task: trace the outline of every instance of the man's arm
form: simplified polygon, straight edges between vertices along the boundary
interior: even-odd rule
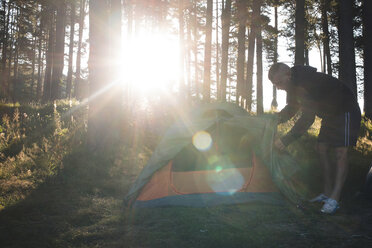
[[[294,94],[293,90],[290,90],[287,94],[287,102],[288,104],[278,113],[279,119],[279,123],[283,123],[288,121],[290,119],[297,113],[299,109],[299,105],[296,100]]]
[[[314,113],[309,111],[303,110],[301,117],[300,117],[292,128],[285,136],[281,138],[281,140],[285,146],[286,146],[304,134],[309,128],[313,123],[315,119],[315,115]]]
[[[298,112],[299,108],[300,107],[296,104],[288,104],[278,113],[279,119],[279,123],[283,123],[288,121],[290,119]]]

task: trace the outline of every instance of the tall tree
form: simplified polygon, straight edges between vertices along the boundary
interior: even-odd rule
[[[37,82],[36,97],[37,101],[39,101],[41,97],[42,81],[41,76],[42,78],[42,68],[44,67],[43,62],[43,53],[42,48],[43,38],[43,32],[41,28],[40,28],[39,32],[38,49],[38,67]],[[42,22],[41,21],[40,26],[43,26]]]
[[[216,1],[216,33],[215,31],[216,37],[215,36],[216,42],[216,76],[217,94],[217,98],[219,99],[221,98],[221,94],[220,75],[220,56],[219,31],[219,1]]]
[[[256,51],[257,51],[257,80],[256,84],[257,90],[257,113],[258,115],[262,115],[264,111],[263,106],[263,66],[262,55],[263,51],[262,38],[262,22],[260,16],[261,18],[261,10],[262,0],[255,0],[259,3],[258,10],[257,9],[258,13],[259,18],[257,20],[257,38],[256,36],[257,47]]]
[[[22,26],[18,25],[20,21],[20,13],[21,15],[20,7],[17,6],[15,9],[16,9],[15,23],[16,24],[14,28],[15,33],[13,34],[15,35],[14,40],[14,48],[15,46],[13,57],[13,73],[12,88],[13,90],[11,95],[12,97],[13,102],[17,101],[18,94],[18,90],[21,88],[19,84],[18,77],[19,54],[19,52],[21,36],[23,33],[20,29],[21,27]],[[11,87],[9,87],[9,90],[11,90]],[[8,67],[11,68],[11,65]]]
[[[372,2],[369,0],[363,0],[363,38],[364,60],[364,110],[366,118],[372,119],[372,73],[371,75],[372,67],[372,46],[371,48],[372,40]]]
[[[73,64],[74,46],[75,26],[76,6],[74,1],[73,0],[70,4],[70,35],[69,50],[68,67],[68,71],[66,85],[66,94],[67,98],[71,98],[72,83],[73,75]]]
[[[109,38],[106,33],[108,28],[108,18],[109,6],[106,1],[98,0],[89,0],[89,38],[90,42],[89,61],[89,74],[90,92],[91,98],[89,104],[88,135],[88,144],[91,150],[94,151],[100,152],[104,151],[104,147],[109,144],[108,138],[105,134],[107,119],[105,115],[105,111],[107,108],[107,100],[105,96],[104,88],[107,83],[106,79],[108,66],[106,60],[108,56],[106,44],[109,44]],[[94,97],[95,94],[99,94],[99,96]]]
[[[204,63],[204,71],[203,92],[203,99],[206,103],[210,101],[210,96],[211,74],[211,58],[212,50],[211,52],[212,44],[212,32],[213,10],[213,0],[207,0],[206,24],[205,28],[206,32],[205,39]]]
[[[14,38],[15,28],[14,26],[15,22],[15,15],[13,14],[14,15],[10,15],[9,20],[9,27],[8,27],[10,31],[9,45],[8,56],[8,63],[7,68],[8,66],[6,78],[7,80],[7,93],[9,99],[11,96],[12,85],[11,84],[11,73],[13,58],[13,51],[15,36]],[[9,5],[9,12],[15,12],[14,9],[15,9],[10,3]]]
[[[237,3],[238,25],[238,45],[237,66],[237,90],[236,94],[238,100],[240,95],[241,97],[241,92],[244,85],[245,67],[245,53],[246,33],[247,11],[247,1],[243,0],[239,0]]]
[[[56,28],[56,36],[53,63],[52,76],[51,95],[51,99],[54,100],[61,98],[61,88],[64,64],[65,36],[66,8],[66,4],[65,0],[60,0],[57,4]]]
[[[191,34],[192,30],[192,24],[190,20],[190,5],[189,8],[189,12],[187,26],[187,62],[186,66],[187,74],[187,99],[191,100],[192,92],[192,86],[193,84],[191,76],[192,75],[191,71],[192,65],[191,50],[192,52],[192,38]]]
[[[121,135],[120,128],[120,113],[117,111],[120,109],[117,103],[118,92],[117,87],[117,83],[108,81],[107,78],[110,71],[109,56],[111,52],[107,53],[108,47],[118,41],[110,41],[111,34],[107,35],[107,29],[110,32],[120,31],[110,28],[110,24],[113,19],[112,15],[116,15],[112,8],[121,1],[113,0],[108,2],[100,0],[89,0],[89,38],[90,42],[89,61],[89,72],[90,94],[88,121],[88,144],[91,151],[96,152],[107,152],[115,147]],[[118,27],[116,22],[121,20],[114,17],[115,21],[114,27]]]
[[[185,41],[184,34],[184,2],[183,0],[179,0],[178,10],[179,18],[179,39],[180,59],[180,69],[179,67],[180,73],[179,83],[180,89],[180,99],[185,97],[184,96],[186,95],[185,78],[184,71],[185,73],[185,50],[184,39]]]
[[[74,92],[76,98],[81,99],[82,97],[82,85],[81,68],[82,48],[83,39],[84,27],[84,22],[86,14],[85,10],[86,6],[87,0],[80,0],[79,15],[79,21],[78,42],[78,46],[76,60],[76,77],[75,82],[76,80]]]
[[[338,29],[339,39],[339,79],[349,85],[353,92],[355,96],[357,96],[356,75],[355,55],[355,51],[353,31],[353,0],[338,0],[339,8],[339,25]]]
[[[109,22],[110,30],[109,28],[110,34],[110,43],[109,54],[110,58],[113,62],[111,66],[110,65],[111,71],[111,81],[115,81],[119,79],[121,54],[122,46],[121,48],[122,35],[121,28],[122,22],[121,24],[122,18],[122,5],[121,0],[110,0],[111,3],[110,8],[110,15]]]
[[[221,71],[221,95],[220,97],[222,101],[226,101],[226,88],[227,82],[228,62],[229,40],[230,31],[231,13],[231,0],[226,0],[225,6],[223,7],[222,14],[222,41],[221,48],[222,46]]]
[[[7,1],[3,0],[3,26],[4,24],[3,31],[4,29],[2,40],[2,49],[1,70],[1,76],[0,81],[2,92],[2,93],[5,97],[7,94],[7,86],[9,78],[7,76],[7,67],[8,49],[8,45],[9,33],[8,28],[9,30],[10,12],[10,4],[9,2],[7,7],[5,2]]]
[[[295,24],[295,65],[304,65],[305,63],[305,28],[306,24],[305,15],[305,0],[296,0]]]
[[[243,106],[249,111],[251,111],[253,102],[252,100],[253,88],[253,75],[254,63],[255,45],[257,33],[258,25],[259,13],[260,5],[260,1],[253,1],[252,6],[252,12],[251,25],[250,32],[248,38],[248,50],[247,69],[246,84],[245,86],[243,95],[246,100],[246,106]]]
[[[193,44],[194,64],[194,77],[195,93],[197,97],[198,99],[200,94],[199,89],[201,88],[199,84],[199,74],[198,55],[198,36],[199,38],[198,31],[198,26],[197,7],[197,0],[193,0],[193,13],[192,17],[193,21],[193,38],[194,36]]]
[[[330,5],[329,0],[322,0],[321,2],[322,22],[323,40],[324,54],[324,66],[323,71],[330,75],[332,75],[332,63],[330,49],[330,40],[328,17],[329,3]]]
[[[46,60],[45,77],[44,81],[43,98],[43,102],[47,102],[47,101],[51,100],[51,89],[52,71],[54,58],[55,30],[55,17],[54,8],[51,4],[48,7],[48,15],[47,19],[48,25],[48,46],[46,54]]]
[[[36,65],[36,56],[37,38],[35,34],[34,35],[33,39],[32,56],[32,64],[31,81],[31,88],[30,95],[33,96],[34,92],[35,77]]]
[[[278,36],[279,32],[278,27],[278,8],[279,2],[280,1],[276,0],[274,2],[274,19],[275,31],[276,33],[274,37],[274,50],[273,63],[277,63],[278,61]],[[276,110],[278,106],[277,97],[277,89],[275,85],[273,85],[273,98],[271,104],[271,109]]]

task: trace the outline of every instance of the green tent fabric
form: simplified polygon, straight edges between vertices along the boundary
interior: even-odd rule
[[[215,125],[221,125],[231,128],[238,128],[244,130],[244,136],[256,143],[253,147],[255,153],[269,169],[274,182],[284,196],[290,201],[296,204],[302,201],[303,197],[303,188],[301,183],[295,181],[293,177],[299,168],[295,160],[287,153],[279,152],[272,148],[275,135],[277,131],[277,120],[274,115],[265,115],[261,117],[253,116],[238,106],[232,103],[212,103],[200,106],[196,108],[189,113],[181,116],[166,132],[150,159],[147,165],[140,174],[125,198],[125,203],[130,203],[137,197],[141,190],[151,178],[153,174],[167,164],[171,160],[184,148],[192,142],[192,138],[195,133],[199,131],[207,130]]]

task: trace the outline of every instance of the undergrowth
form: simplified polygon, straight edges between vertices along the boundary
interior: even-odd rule
[[[0,112],[1,115],[0,130],[0,208],[11,204],[25,197],[28,192],[63,167],[62,158],[82,143],[85,130],[84,126],[85,118],[84,109],[78,109],[72,113],[70,111],[76,104],[64,101],[58,103],[41,106],[34,105],[26,106],[22,106],[0,105]]]
[[[60,101],[53,104],[43,105],[14,105],[4,104],[0,105],[0,209],[13,204],[26,197],[30,192],[47,179],[54,177],[59,174],[66,178],[81,180],[87,177],[97,176],[96,181],[100,177],[107,177],[111,182],[121,180],[123,174],[134,179],[143,168],[153,150],[161,137],[161,133],[165,131],[165,127],[171,122],[173,117],[169,116],[164,108],[155,113],[148,108],[126,108],[122,125],[123,139],[119,147],[113,147],[111,154],[90,154],[86,147],[87,117],[87,106],[76,102]],[[93,171],[99,171],[96,175]]]

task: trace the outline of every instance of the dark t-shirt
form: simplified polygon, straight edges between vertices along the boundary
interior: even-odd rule
[[[313,124],[316,115],[322,118],[332,116],[336,116],[343,113],[352,111],[356,108],[359,108],[356,98],[349,87],[341,81],[329,75],[323,73],[317,72],[315,68],[308,66],[295,66],[291,68],[291,88],[287,90],[287,105],[279,114],[280,122],[285,122],[295,115],[299,111],[303,112],[301,116],[288,134],[282,138],[283,143],[287,145],[300,136]]]

